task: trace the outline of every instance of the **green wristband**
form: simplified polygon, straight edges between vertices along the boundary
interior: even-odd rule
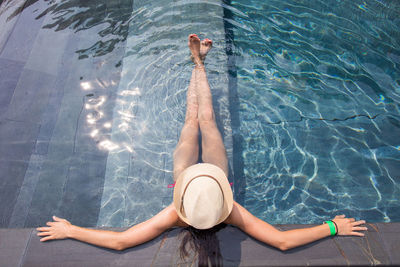
[[[336,234],[336,228],[332,221],[325,221],[326,224],[328,224],[330,231],[331,236],[337,235]]]

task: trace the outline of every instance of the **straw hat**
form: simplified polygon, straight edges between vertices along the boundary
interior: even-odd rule
[[[174,188],[173,202],[179,217],[186,223],[198,229],[208,229],[224,221],[230,215],[233,205],[233,194],[227,178],[223,170],[213,164],[205,163],[200,163],[187,168],[179,175]]]

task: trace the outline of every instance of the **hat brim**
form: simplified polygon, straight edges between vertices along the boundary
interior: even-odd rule
[[[233,204],[233,194],[228,180],[223,170],[217,166],[212,164],[206,163],[200,163],[191,166],[185,169],[178,177],[176,181],[174,189],[173,202],[178,215],[182,221],[190,225],[190,223],[182,210],[182,195],[187,184],[196,177],[204,176],[208,176],[212,178],[217,181],[222,191],[223,195],[223,206],[220,218],[216,224],[222,223],[228,217],[232,210]]]

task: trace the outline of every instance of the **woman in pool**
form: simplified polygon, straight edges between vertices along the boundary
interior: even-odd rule
[[[331,235],[345,235],[364,236],[361,231],[368,230],[363,225],[365,221],[356,221],[352,218],[347,218],[343,215],[336,216],[332,221],[310,228],[281,231],[254,216],[233,200],[233,195],[227,178],[228,174],[228,163],[225,149],[221,135],[217,128],[212,103],[212,97],[204,65],[204,60],[212,45],[212,41],[208,39],[201,41],[196,34],[190,34],[188,43],[195,66],[193,70],[187,93],[187,106],[185,122],[181,132],[179,141],[173,156],[174,160],[173,174],[175,185],[172,204],[150,219],[132,227],[123,232],[88,229],[72,225],[66,220],[53,216],[54,222],[47,222],[47,226],[37,228],[41,241],[71,238],[99,246],[117,250],[123,250],[146,242],[156,237],[168,229],[176,226],[189,227],[198,235],[197,229],[205,229],[203,233],[215,231],[220,223],[229,224],[237,227],[252,237],[281,250],[286,250],[318,240]],[[197,139],[200,131],[202,139],[202,163],[198,164],[199,144]]]

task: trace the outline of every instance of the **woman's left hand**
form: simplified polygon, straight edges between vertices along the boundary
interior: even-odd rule
[[[349,235],[360,236],[364,236],[364,233],[358,231],[366,231],[367,227],[363,226],[359,226],[365,224],[365,220],[361,220],[357,221],[353,218],[345,218],[345,215],[338,215],[332,220],[336,223],[337,227],[338,235]]]
[[[40,232],[36,235],[43,237],[39,241],[44,241],[58,239],[64,239],[69,237],[69,234],[71,226],[72,226],[70,222],[64,219],[53,216],[53,222],[48,222],[46,223],[48,227],[40,227],[36,230]]]

